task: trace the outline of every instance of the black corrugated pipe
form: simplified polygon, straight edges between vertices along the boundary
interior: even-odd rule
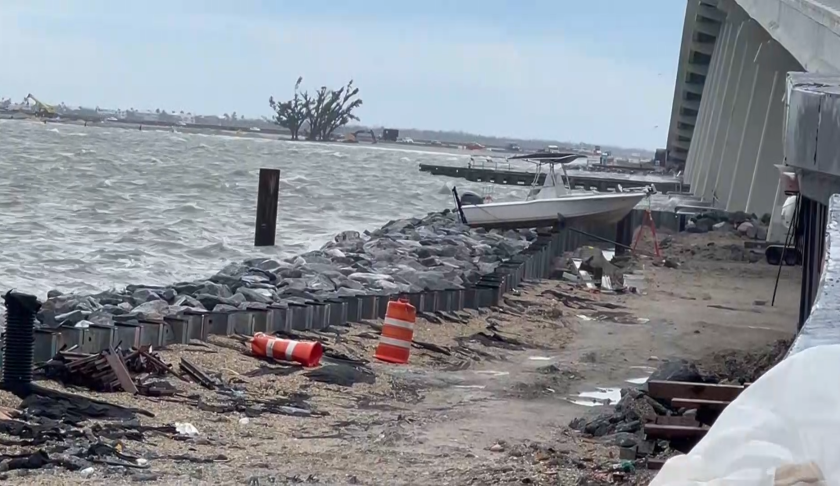
[[[34,361],[34,330],[36,315],[40,309],[41,305],[36,296],[10,291],[3,296],[6,309],[6,328],[4,344],[3,371],[3,388],[12,391],[17,391],[28,387],[32,381]]]

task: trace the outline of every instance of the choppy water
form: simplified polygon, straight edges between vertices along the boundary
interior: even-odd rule
[[[189,134],[0,120],[0,290],[13,288],[42,295],[52,287],[64,291],[96,291],[133,283],[160,284],[209,276],[228,262],[257,256],[286,257],[322,246],[339,231],[373,229],[392,219],[424,215],[453,205],[451,195],[441,190],[445,180],[419,171],[416,164],[465,161],[468,156],[334,144],[311,144],[210,134]],[[254,249],[253,239],[258,172],[261,167],[281,169],[277,247]],[[496,186],[493,190],[496,201],[523,197],[522,188]],[[482,186],[457,180],[457,186],[481,191]]]

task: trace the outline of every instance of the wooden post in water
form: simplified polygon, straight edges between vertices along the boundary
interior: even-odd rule
[[[279,189],[279,179],[280,171],[277,169],[271,169],[261,168],[259,179],[257,207],[255,230],[255,246],[274,246],[275,244]]]

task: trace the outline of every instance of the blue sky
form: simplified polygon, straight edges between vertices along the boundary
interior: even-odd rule
[[[352,78],[360,88],[364,104],[358,113],[364,124],[462,131],[492,135],[553,139],[652,148],[665,145],[685,6],[684,0],[414,0],[321,1],[249,0],[228,1],[152,0],[129,2],[118,0],[0,0],[0,96],[22,99],[29,91],[47,102],[127,108],[159,108],[218,114],[235,111],[251,116],[269,115],[268,97],[286,98],[297,76],[303,75],[305,87],[336,86]]]

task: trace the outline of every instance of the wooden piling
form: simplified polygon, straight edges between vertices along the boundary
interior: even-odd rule
[[[280,171],[277,169],[271,169],[261,168],[259,179],[255,233],[255,246],[275,246],[277,212],[278,208],[279,186],[279,179]]]
[[[629,248],[632,244],[632,240],[634,231],[633,222],[633,211],[632,211],[617,223],[615,241],[618,243],[615,248],[615,255],[623,255],[627,253]]]

